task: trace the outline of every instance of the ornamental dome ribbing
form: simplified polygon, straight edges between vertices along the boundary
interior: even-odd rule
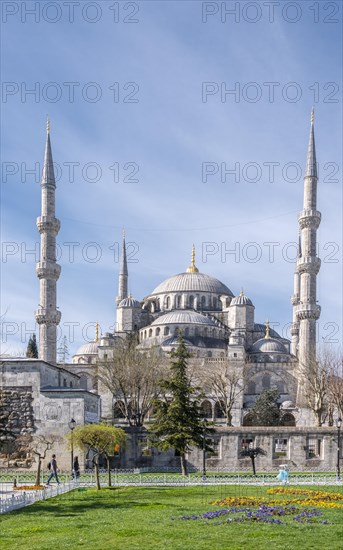
[[[243,292],[242,291],[239,295],[233,298],[230,304],[230,306],[237,305],[248,305],[252,306],[253,304],[251,300],[246,296],[245,296]]]
[[[175,310],[159,317],[152,322],[150,326],[166,325],[177,324],[185,324],[190,325],[194,324],[203,325],[214,327],[218,326],[216,322],[210,318],[195,311],[189,310]]]
[[[175,292],[203,292],[216,294],[233,296],[232,291],[217,279],[206,274],[195,272],[185,272],[173,276],[160,283],[153,291],[150,295],[165,294]]]
[[[251,348],[250,352],[253,353],[288,353],[288,352],[284,345],[281,341],[274,338],[263,338],[256,341]]]
[[[100,342],[95,340],[84,344],[76,351],[75,355],[97,355],[98,351],[98,347],[100,344]]]
[[[140,306],[140,302],[136,300],[130,295],[129,297],[125,298],[120,302],[118,307],[123,308],[139,308]]]

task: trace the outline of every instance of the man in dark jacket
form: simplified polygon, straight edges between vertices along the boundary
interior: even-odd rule
[[[47,481],[47,485],[49,485],[52,478],[55,477],[57,483],[59,484],[59,481],[57,473],[57,465],[56,456],[54,453],[52,456],[52,459],[50,463],[50,474]]]

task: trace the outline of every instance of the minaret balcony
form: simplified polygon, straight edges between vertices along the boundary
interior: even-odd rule
[[[52,325],[58,325],[60,321],[61,317],[61,312],[57,310],[52,310],[45,308],[38,308],[35,313],[35,317],[37,322],[40,326],[41,324]]]
[[[297,268],[300,273],[304,273],[317,274],[319,271],[321,264],[321,259],[315,256],[303,256],[297,259]]]
[[[57,218],[50,216],[40,216],[39,218],[38,216],[36,223],[38,230],[40,234],[44,232],[50,233],[56,236],[58,233],[60,229],[60,222]]]
[[[315,320],[319,319],[321,311],[321,307],[320,306],[316,304],[306,303],[300,303],[299,305],[295,306],[295,311],[296,317],[298,321],[309,319],[311,320]]]
[[[305,209],[299,213],[298,219],[301,229],[307,228],[311,228],[318,229],[319,226],[321,221],[321,214],[319,211],[310,209]]]
[[[45,278],[48,279],[56,280],[59,278],[61,271],[61,266],[58,264],[54,262],[48,261],[41,261],[43,262],[38,262],[36,265],[36,272],[39,279]]]

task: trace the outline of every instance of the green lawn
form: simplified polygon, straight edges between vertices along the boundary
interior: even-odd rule
[[[148,549],[178,549],[182,550],[215,549],[279,549],[288,550],[319,549],[342,550],[343,533],[342,526],[343,509],[316,508],[324,514],[319,520],[329,520],[332,524],[300,524],[287,517],[287,525],[279,525],[250,522],[217,524],[218,521],[191,520],[187,521],[178,518],[220,509],[212,504],[214,500],[232,496],[240,497],[247,496],[267,497],[267,487],[232,486],[203,487],[153,488],[128,488],[102,489],[99,493],[92,489],[76,490],[56,498],[47,500],[0,517],[0,548],[13,550],[25,547],[32,549],[93,548],[97,550]],[[343,493],[343,488],[312,486],[308,489]]]

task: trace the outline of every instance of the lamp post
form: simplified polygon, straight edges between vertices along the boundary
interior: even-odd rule
[[[204,479],[206,476],[206,420],[204,420],[203,425],[203,447],[202,452],[203,450],[202,473]]]
[[[340,481],[340,433],[342,422],[342,418],[340,417],[336,419],[337,432],[337,480]]]
[[[76,425],[76,421],[72,418],[69,422],[68,424],[69,428],[71,431],[71,472],[73,473],[74,452],[73,443],[73,430],[75,429]]]

